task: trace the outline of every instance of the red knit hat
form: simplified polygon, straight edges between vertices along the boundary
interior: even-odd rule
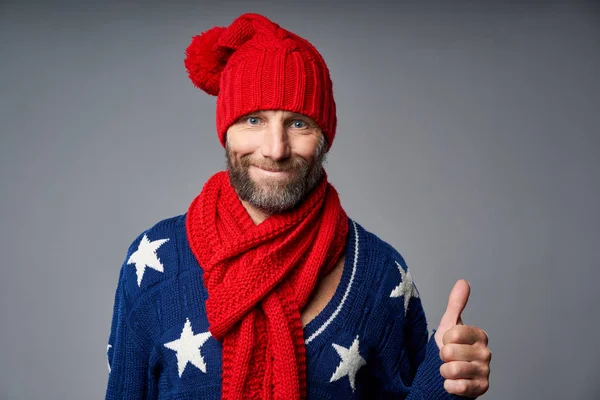
[[[331,147],[335,134],[337,122],[336,109],[329,71],[322,57],[312,44],[261,15],[254,13],[246,13],[235,19],[229,27],[214,27],[193,38],[186,51],[185,66],[194,85],[212,95],[217,95],[216,118],[217,132],[221,143],[225,148],[225,134],[230,125],[243,115],[258,110],[286,110],[309,116],[320,126],[327,141],[327,151]]]

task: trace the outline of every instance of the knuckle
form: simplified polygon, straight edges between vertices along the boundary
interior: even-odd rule
[[[481,370],[482,376],[487,377],[485,378],[489,377],[490,373],[490,369],[489,365],[485,364],[481,367]]]
[[[442,340],[444,344],[447,344],[451,342],[451,330],[445,331],[442,337]]]
[[[453,363],[449,365],[449,370],[450,375],[454,378],[457,378],[461,376],[461,368],[460,364],[456,363]]]
[[[449,392],[453,391],[452,390],[452,386],[451,383],[449,379],[445,379],[444,381],[444,385],[443,385],[445,390]]]
[[[460,327],[461,326],[457,325],[445,332],[444,335],[443,340],[444,338],[445,343],[453,343],[457,342],[460,336]]]
[[[461,339],[463,337],[469,335],[470,330],[471,331],[472,327],[467,325],[457,325],[454,327],[453,334],[453,338],[457,341]]]
[[[447,345],[443,347],[442,346],[441,352],[444,359],[447,360],[452,359],[453,355],[454,355],[454,351],[451,345]]]
[[[444,382],[444,387],[446,391],[453,394],[460,395],[463,393],[461,390],[459,381],[451,379],[446,379]]]
[[[449,364],[445,363],[441,365],[440,369],[440,373],[443,377],[447,379],[451,377],[449,372],[448,369],[448,365]]]
[[[490,350],[486,348],[484,351],[484,360],[489,364],[491,362],[492,354]]]
[[[442,374],[445,378],[450,379],[456,379],[459,374],[459,367],[453,362],[449,363],[445,363],[442,367],[443,367],[443,372]]]
[[[488,380],[484,380],[480,382],[478,386],[479,390],[479,395],[481,395],[488,391],[489,387],[489,382]]]
[[[468,389],[468,387],[467,382],[463,380],[460,380],[456,382],[456,389],[459,393],[463,394],[467,393]]]
[[[480,335],[482,338],[482,342],[487,346],[489,343],[489,338],[486,332],[482,329],[480,329]]]

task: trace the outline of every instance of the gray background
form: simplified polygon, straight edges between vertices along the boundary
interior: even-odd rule
[[[595,2],[496,2],[294,3],[274,2],[105,3],[0,4],[0,244],[2,276],[0,283],[0,399],[103,399],[107,377],[106,349],[118,272],[128,246],[139,233],[161,219],[183,213],[208,177],[225,165],[215,132],[215,98],[191,86],[183,66],[184,51],[192,36],[216,25],[226,26],[242,12],[259,12],[312,42],[324,56],[332,73],[340,126],[326,168],[350,216],[397,248],[405,257],[421,293],[430,328],[437,327],[453,283],[463,277],[472,283],[471,300],[463,315],[465,323],[480,326],[488,332],[493,353],[491,387],[485,399],[600,399],[598,333],[600,218],[600,148],[599,129],[600,13]]]

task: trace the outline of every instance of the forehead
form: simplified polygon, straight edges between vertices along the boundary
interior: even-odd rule
[[[298,118],[303,117],[301,118],[306,118],[312,120],[309,116],[299,113],[286,110],[256,110],[245,114],[244,116],[259,115],[267,117],[272,117],[281,116],[285,118],[289,118],[291,117]]]

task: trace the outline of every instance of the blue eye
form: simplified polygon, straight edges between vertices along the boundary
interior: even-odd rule
[[[294,127],[297,128],[302,128],[306,127],[306,123],[302,120],[295,120],[294,123]],[[298,122],[302,124],[303,125],[299,126],[297,124]]]
[[[252,122],[251,121],[254,121],[258,122],[258,118],[256,117],[249,117],[248,116],[247,121],[250,121],[250,125],[251,124],[254,125],[254,123]]]

